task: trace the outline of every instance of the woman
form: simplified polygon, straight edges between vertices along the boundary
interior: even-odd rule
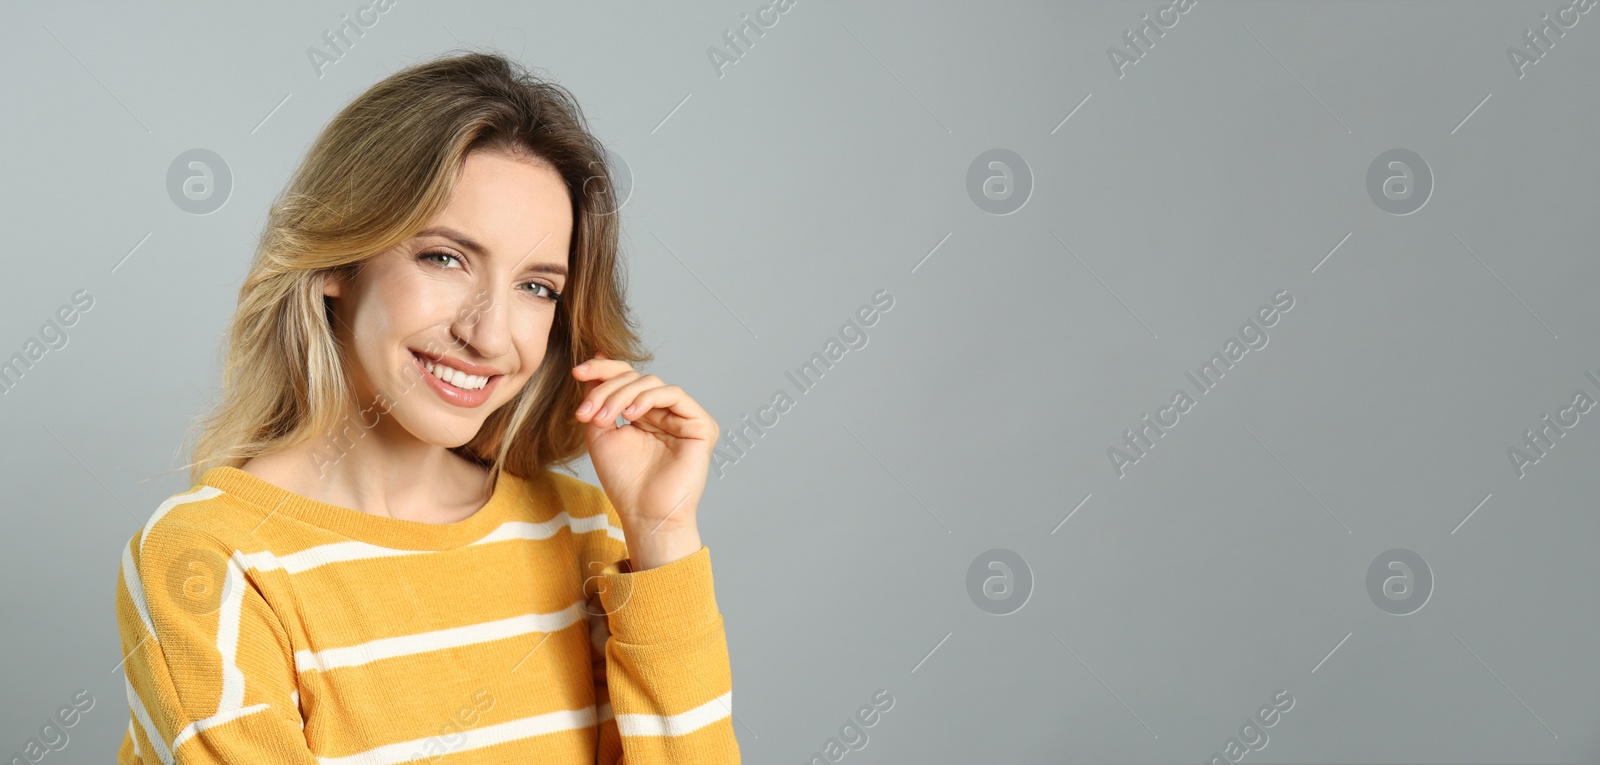
[[[329,123],[272,209],[231,328],[220,403],[205,421],[190,464],[193,488],[164,501],[124,551],[117,599],[130,717],[118,763],[392,763],[440,760],[456,763],[737,763],[740,759],[731,718],[731,677],[724,630],[695,516],[720,428],[692,397],[631,365],[646,360],[622,296],[614,190],[602,148],[568,93],[495,55],[469,54],[415,65],[370,88]],[[587,451],[603,489],[556,471]]]

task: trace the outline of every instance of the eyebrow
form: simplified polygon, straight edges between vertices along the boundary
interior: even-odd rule
[[[434,226],[421,231],[416,234],[416,238],[431,236],[437,236],[449,239],[463,248],[472,252],[479,257],[488,258],[488,250],[485,246],[458,230],[445,226]],[[568,276],[568,271],[564,265],[557,263],[537,262],[529,266],[527,270],[558,275],[564,277]]]

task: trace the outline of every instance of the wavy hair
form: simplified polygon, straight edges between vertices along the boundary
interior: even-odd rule
[[[353,274],[367,260],[398,246],[428,224],[450,201],[468,153],[494,149],[553,167],[564,181],[574,210],[569,279],[550,332],[544,362],[516,398],[492,412],[474,438],[451,451],[489,468],[492,483],[503,469],[523,478],[572,462],[585,452],[582,423],[569,416],[583,396],[583,386],[568,370],[598,352],[636,364],[650,361],[625,301],[625,277],[618,252],[618,203],[604,147],[592,134],[577,102],[567,90],[499,54],[474,52],[417,63],[381,80],[350,103],[326,125],[281,194],[274,200],[226,337],[220,402],[192,423],[185,439],[200,431],[188,466],[192,484],[213,465],[241,466],[251,458],[349,428],[348,413],[356,403],[322,286],[330,274]]]

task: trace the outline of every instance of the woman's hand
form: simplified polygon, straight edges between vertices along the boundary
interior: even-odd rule
[[[668,563],[698,551],[701,546],[696,523],[697,508],[707,480],[712,453],[720,433],[718,425],[702,407],[677,386],[664,384],[656,375],[640,375],[629,363],[599,354],[572,370],[575,378],[585,383],[585,396],[576,413],[576,419],[589,424],[584,434],[591,459],[602,487],[623,521],[633,570],[643,570]],[[619,415],[630,424],[614,426]]]

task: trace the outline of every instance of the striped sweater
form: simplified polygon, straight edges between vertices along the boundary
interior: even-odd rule
[[[131,723],[118,753],[118,764],[377,765],[388,763],[481,763],[720,764],[741,762],[731,718],[731,674],[722,618],[716,604],[708,548],[654,569],[631,571],[619,515],[600,487],[551,470],[529,479],[502,473],[486,506],[459,523],[431,524],[372,515],[295,494],[235,467],[206,470],[198,485],[163,502],[123,552],[116,603]]]

